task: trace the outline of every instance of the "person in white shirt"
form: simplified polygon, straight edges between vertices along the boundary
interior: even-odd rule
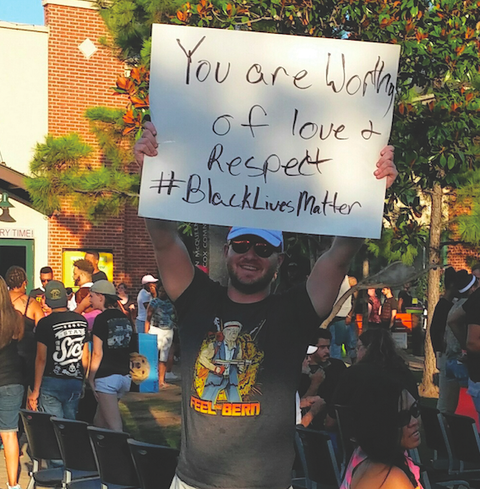
[[[142,288],[139,292],[137,298],[137,309],[138,311],[136,321],[135,320],[137,333],[145,333],[145,324],[147,312],[148,304],[152,298],[156,297],[156,283],[159,281],[151,275],[145,275],[142,279]]]

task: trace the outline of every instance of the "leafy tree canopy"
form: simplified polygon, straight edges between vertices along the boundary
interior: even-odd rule
[[[119,57],[132,65],[130,76],[118,78],[116,92],[127,96],[127,107],[120,120],[106,121],[106,108],[102,124],[112,126],[109,133],[118,130],[128,138],[138,133],[148,112],[148,76],[151,23],[158,22],[232,29],[256,30],[296,35],[318,36],[400,44],[402,48],[398,81],[398,90],[391,141],[396,149],[396,160],[400,175],[386,202],[385,215],[390,224],[389,238],[394,242],[388,247],[393,254],[413,258],[413,248],[425,242],[426,233],[419,233],[422,226],[416,221],[424,211],[418,196],[420,191],[427,195],[437,181],[443,187],[457,187],[463,173],[478,166],[480,151],[478,141],[480,126],[480,40],[480,0],[439,0],[434,2],[419,0],[193,0],[95,0],[110,33],[110,42]],[[124,194],[127,199],[138,190],[138,181],[131,179],[132,187],[117,194],[101,194],[106,198]],[[106,146],[108,136],[96,133]],[[41,176],[38,167],[34,174]],[[111,170],[116,164],[109,163]]]

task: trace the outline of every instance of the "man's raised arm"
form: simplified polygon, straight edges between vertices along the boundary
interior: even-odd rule
[[[336,237],[330,249],[318,259],[307,281],[307,291],[314,307],[319,317],[323,318],[329,314],[339,291],[340,286],[349,269],[352,258],[360,248],[364,240],[361,238],[356,238]],[[374,175],[379,179],[386,178],[386,188],[390,187],[398,174],[396,167],[393,160],[394,156],[394,148],[391,146],[386,146],[381,152]]]
[[[176,222],[151,219],[145,219],[147,229],[150,235],[154,248],[155,256],[161,279],[167,294],[173,302],[183,293],[193,280],[194,272],[194,268],[184,244],[178,235]],[[141,166],[143,165],[144,156],[156,156],[158,144],[156,140],[156,131],[153,123],[147,122],[144,129],[142,136],[135,145],[134,152],[137,163]]]

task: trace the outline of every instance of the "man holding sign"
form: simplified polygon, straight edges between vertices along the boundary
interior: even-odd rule
[[[270,285],[284,258],[282,232],[245,227],[232,227],[223,250],[229,276],[228,287],[222,287],[192,265],[186,248],[177,233],[176,222],[146,219],[147,227],[151,237],[161,278],[167,293],[177,307],[182,353],[182,417],[182,443],[177,475],[171,487],[180,488],[285,489],[291,485],[291,471],[294,455],[295,394],[306,348],[321,320],[329,314],[351,260],[364,241],[357,238],[336,238],[330,250],[317,261],[307,281],[280,295],[271,294]],[[388,188],[398,175],[393,160],[393,147],[387,146],[381,151],[374,174],[377,179],[385,179]],[[147,122],[142,136],[135,146],[135,155],[138,163],[143,164],[144,155],[157,156],[156,127]],[[213,385],[228,385],[235,387],[235,396],[222,389],[210,396]],[[207,368],[205,358],[209,359]]]

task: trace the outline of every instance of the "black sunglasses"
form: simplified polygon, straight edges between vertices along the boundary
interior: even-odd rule
[[[403,410],[399,411],[398,416],[398,421],[400,428],[409,424],[412,417],[417,419],[420,415],[420,410],[418,402],[416,400],[408,410]]]
[[[242,254],[246,253],[253,247],[254,251],[258,256],[262,258],[266,258],[270,257],[273,253],[277,252],[277,253],[281,252],[281,247],[275,247],[268,243],[263,241],[257,241],[248,239],[234,240],[236,239],[230,241],[229,245],[230,244],[234,252],[238,254]]]

